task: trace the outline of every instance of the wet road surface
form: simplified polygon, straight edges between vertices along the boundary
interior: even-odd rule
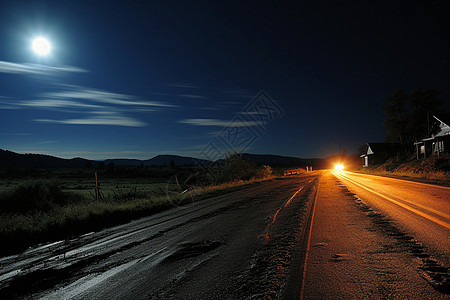
[[[92,233],[70,241],[63,241],[29,250],[22,254],[0,259],[0,296],[39,299],[117,299],[132,298],[136,299],[169,298],[173,299],[244,298],[256,295],[276,297],[282,290],[282,284],[288,274],[288,265],[296,244],[296,235],[302,221],[303,212],[316,186],[320,172],[307,175],[272,181],[174,209],[133,222],[96,233]]]
[[[253,298],[310,299],[389,298],[448,299],[449,233],[448,224],[450,189],[387,178],[344,172],[317,171],[271,181],[173,209],[122,225],[69,240],[31,248],[22,254],[0,258],[0,298],[49,299],[244,299]]]

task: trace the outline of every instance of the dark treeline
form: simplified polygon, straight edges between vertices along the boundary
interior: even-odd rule
[[[432,116],[444,112],[444,102],[440,97],[440,92],[433,89],[428,89],[418,88],[409,95],[401,89],[395,90],[391,96],[385,100],[382,110],[386,117],[383,125],[386,132],[386,142],[401,144],[405,149],[412,149],[415,142],[429,136],[433,133],[431,125]]]

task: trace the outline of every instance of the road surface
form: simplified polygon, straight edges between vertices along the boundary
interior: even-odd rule
[[[293,299],[397,298],[448,299],[449,233],[449,209],[450,189],[380,177],[376,177],[346,172],[316,171],[296,176],[266,182],[220,196],[210,198],[99,232],[91,233],[72,239],[32,248],[21,254],[0,258],[0,298],[49,299],[227,299],[270,298]]]
[[[306,265],[304,287],[301,293],[305,299],[348,299],[379,298],[410,299],[449,299],[449,258],[450,192],[449,188],[395,179],[340,171],[324,172],[320,182],[316,202]]]

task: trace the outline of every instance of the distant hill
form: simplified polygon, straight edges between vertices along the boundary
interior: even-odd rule
[[[0,149],[0,169],[11,168],[28,168],[32,169],[61,168],[84,168],[89,165],[94,166],[101,162],[80,158],[67,159],[41,154],[21,154],[10,151]],[[116,166],[138,166],[142,165],[147,166],[161,166],[165,165],[170,166],[172,160],[176,166],[179,166],[205,164],[211,163],[207,160],[197,159],[190,157],[186,157],[174,155],[159,155],[147,160],[129,159],[109,159],[104,161],[105,166],[112,162]]]
[[[259,164],[269,165],[273,167],[301,167],[312,166],[315,168],[321,168],[324,164],[324,159],[319,158],[305,159],[293,157],[275,155],[267,154],[262,155],[260,154],[254,154],[244,153],[241,155],[242,159],[251,161],[255,162]]]
[[[0,168],[65,168],[83,168],[89,163],[93,163],[93,161],[81,158],[65,159],[47,155],[39,154],[21,154],[10,151],[0,149]]]
[[[112,163],[116,166],[137,166],[144,165],[144,161],[143,160],[133,159],[108,159],[104,161],[104,164],[107,165],[111,163]]]
[[[21,154],[10,151],[0,149],[0,169],[10,168],[28,168],[32,169],[59,168],[84,168],[89,165],[94,166],[101,162],[80,158],[67,159],[41,154]],[[104,161],[105,166],[112,163],[116,166],[138,166],[142,165],[147,166],[170,166],[172,160],[176,166],[207,164],[211,161],[190,157],[186,157],[174,155],[158,155],[150,159],[145,160],[131,159],[108,159]],[[304,159],[292,157],[273,155],[265,155],[244,153],[241,158],[260,164],[269,165],[273,167],[298,167],[313,166],[319,169],[323,164],[324,159]]]
[[[174,155],[159,155],[155,157],[146,161],[148,165],[170,165],[171,161],[173,160],[175,164],[175,165],[179,166],[186,165],[191,165],[206,164],[211,163],[210,161],[202,159],[198,159],[190,157],[186,157]]]
[[[174,155],[159,155],[147,160],[127,159],[109,159],[104,161],[105,165],[112,163],[116,166],[137,166],[141,165],[148,166],[164,166],[162,165],[170,166],[172,159],[176,166],[207,164],[212,162],[206,160]],[[322,165],[323,159],[304,159],[293,157],[282,156],[266,154],[266,155],[244,153],[241,155],[242,159],[252,161],[259,164],[269,165],[273,167],[302,167],[311,166],[318,167]],[[219,160],[218,163],[224,163],[223,160]]]
[[[126,159],[109,159],[104,161],[105,165],[112,163],[117,166],[137,166],[141,165],[148,166],[162,166],[164,165],[169,166],[172,160],[176,166],[195,165],[200,163],[204,164],[211,163],[208,160],[198,159],[190,157],[186,157],[174,155],[158,155],[148,160]]]

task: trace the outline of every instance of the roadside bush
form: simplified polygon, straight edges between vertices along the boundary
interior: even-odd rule
[[[261,179],[268,178],[272,176],[273,172],[272,168],[270,166],[264,165],[259,169],[257,171],[256,178]]]
[[[81,200],[82,196],[74,193],[63,192],[58,181],[46,181],[40,180],[22,184],[0,194],[0,208],[1,212],[26,213],[30,211],[49,211],[56,205],[64,205],[77,200]]]
[[[223,173],[222,172],[223,180],[221,181],[247,180],[256,176],[257,170],[257,166],[253,163],[242,159],[239,154],[231,154],[224,159],[225,163],[225,167]]]
[[[272,167],[264,165],[259,165],[254,162],[242,159],[239,154],[233,154],[225,157],[225,168],[223,174],[223,181],[245,180],[256,179],[261,179],[270,177],[272,174]]]
[[[395,158],[391,158],[383,165],[385,170],[389,172],[391,172],[393,171],[401,165],[401,163],[397,162]]]

